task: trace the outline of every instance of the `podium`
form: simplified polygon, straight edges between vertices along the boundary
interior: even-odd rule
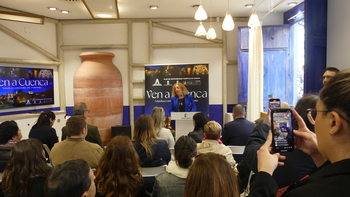
[[[176,140],[182,136],[185,135],[186,137],[191,130],[192,132],[194,127],[193,122],[193,115],[199,112],[171,112],[171,120],[175,120],[175,134]]]

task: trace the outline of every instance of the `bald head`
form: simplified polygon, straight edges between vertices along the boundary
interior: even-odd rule
[[[246,116],[245,115],[245,109],[242,105],[238,104],[234,106],[232,111],[233,115],[233,117],[234,119],[242,117]]]

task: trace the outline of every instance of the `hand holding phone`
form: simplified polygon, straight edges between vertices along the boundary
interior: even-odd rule
[[[272,147],[274,152],[292,152],[294,148],[294,137],[292,123],[292,116],[293,118],[292,110],[288,108],[281,108],[279,109],[272,109],[271,112],[271,128],[273,135]]]

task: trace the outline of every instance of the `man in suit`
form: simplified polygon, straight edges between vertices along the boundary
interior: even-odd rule
[[[93,125],[87,124],[88,132],[85,138],[85,140],[90,142],[95,143],[99,145],[103,148],[104,148],[103,142],[102,142],[100,134],[98,130],[98,127]],[[74,115],[83,115],[85,118],[91,112],[89,111],[87,106],[86,103],[81,102],[74,104]],[[65,125],[62,129],[62,136],[61,140],[63,141],[64,140],[69,136],[66,126]]]
[[[254,123],[249,121],[245,119],[246,112],[243,106],[239,104],[238,104],[233,107],[232,113],[234,121],[229,122],[224,125],[224,128],[222,134],[222,141],[225,145],[244,146],[246,145],[248,139],[254,128]],[[235,156],[236,160],[239,160],[236,162],[239,162],[242,157],[243,156]]]

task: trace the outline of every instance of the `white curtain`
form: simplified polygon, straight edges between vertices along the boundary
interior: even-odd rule
[[[250,26],[249,39],[249,52],[248,75],[248,91],[247,114],[247,120],[253,121],[260,118],[260,114],[263,110],[263,52],[262,28],[263,27],[260,26],[262,25]]]

